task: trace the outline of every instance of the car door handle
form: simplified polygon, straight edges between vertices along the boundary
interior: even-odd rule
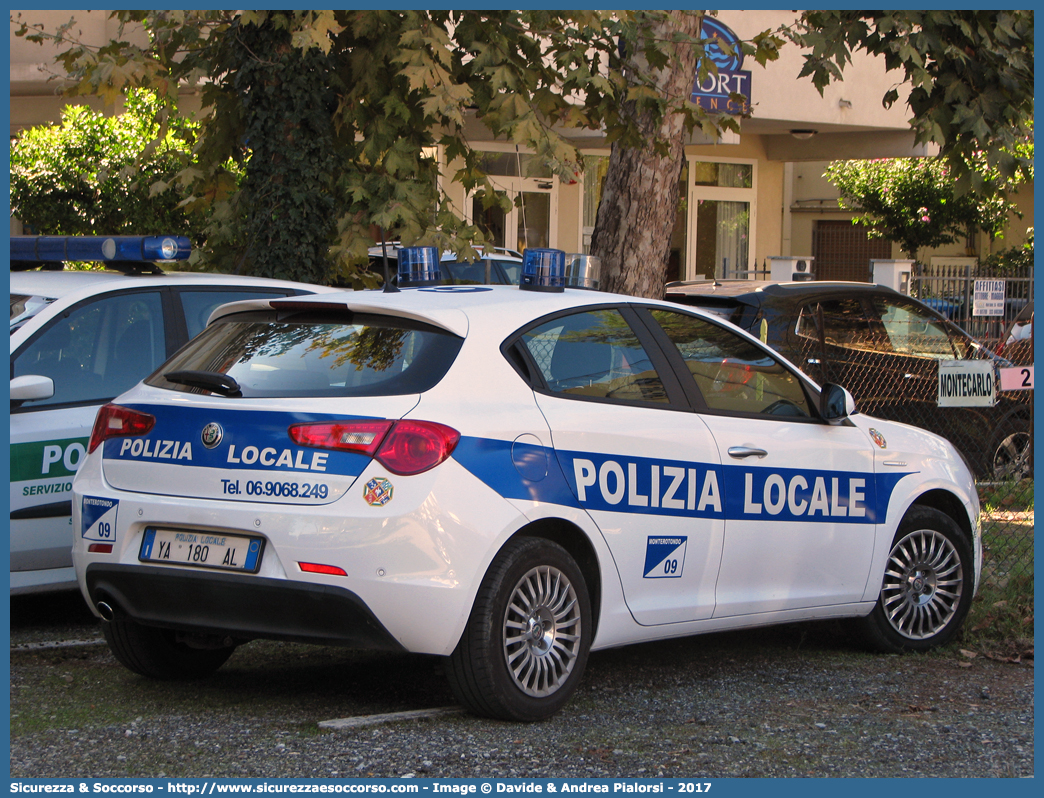
[[[760,458],[767,456],[766,450],[745,446],[740,446],[736,447],[731,447],[726,451],[730,456],[737,459],[741,459],[752,456],[756,456]]]

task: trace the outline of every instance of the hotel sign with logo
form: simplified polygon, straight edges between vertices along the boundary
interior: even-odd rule
[[[749,114],[751,106],[751,71],[742,70],[743,56],[738,43],[739,39],[733,31],[715,19],[704,17],[702,32],[703,38],[712,40],[705,47],[705,54],[717,68],[717,74],[710,73],[701,81],[697,73],[691,97],[692,102],[711,113]],[[746,102],[739,103],[729,97],[732,93],[745,94]],[[729,45],[733,52],[729,54],[719,46],[718,41]]]

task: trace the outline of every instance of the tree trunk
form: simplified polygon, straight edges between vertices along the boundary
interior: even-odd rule
[[[654,78],[660,96],[669,99],[668,110],[659,121],[647,110],[636,109],[633,102],[627,102],[625,109],[636,121],[647,141],[662,140],[669,142],[667,155],[659,155],[651,145],[637,149],[613,144],[591,243],[591,253],[602,260],[601,289],[642,297],[662,298],[672,235],[677,215],[679,196],[678,182],[683,164],[686,133],[682,115],[669,110],[690,97],[696,74],[696,54],[691,44],[661,44],[671,55],[669,62]],[[669,42],[676,32],[698,37],[703,16],[702,12],[672,11],[651,23],[653,37],[661,43]],[[639,51],[631,60],[631,69],[646,69]]]

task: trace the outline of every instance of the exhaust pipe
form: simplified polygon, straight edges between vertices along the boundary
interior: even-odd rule
[[[108,622],[112,622],[114,619],[116,614],[114,609],[111,605],[104,601],[98,601],[96,604],[96,608],[103,621]]]

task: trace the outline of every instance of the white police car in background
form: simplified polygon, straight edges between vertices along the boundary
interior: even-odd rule
[[[439,286],[238,303],[220,310],[205,331],[149,378],[101,410],[73,490],[76,575],[117,659],[134,672],[157,678],[193,678],[219,668],[238,645],[255,637],[445,655],[448,675],[458,699],[477,714],[517,720],[544,719],[562,707],[581,677],[590,650],[664,638],[815,618],[850,618],[872,646],[889,651],[922,650],[951,639],[964,620],[978,583],[981,559],[977,496],[970,472],[950,443],[928,432],[856,414],[849,394],[837,386],[818,387],[752,337],[718,318],[674,304],[557,286],[561,252],[527,252],[522,286]]]
[[[164,273],[153,262],[181,260],[189,256],[189,239],[169,236],[125,237],[11,237],[11,313],[10,523],[11,535],[10,587],[13,594],[76,588],[70,552],[72,478],[83,457],[98,408],[146,376],[204,326],[215,306],[240,299],[278,297],[329,290],[297,283],[218,274]],[[99,261],[123,271],[61,271],[64,261]]]
[[[449,251],[442,251],[439,266],[441,284],[492,284],[518,285],[521,277],[522,263],[521,254],[505,248],[477,246],[478,257],[473,261],[459,260],[455,254]],[[401,278],[405,282],[409,280],[410,273],[399,268],[398,257],[403,250],[414,251],[421,249],[416,247],[404,248],[398,241],[372,247],[368,250],[370,271],[382,275],[386,267],[393,283]]]

